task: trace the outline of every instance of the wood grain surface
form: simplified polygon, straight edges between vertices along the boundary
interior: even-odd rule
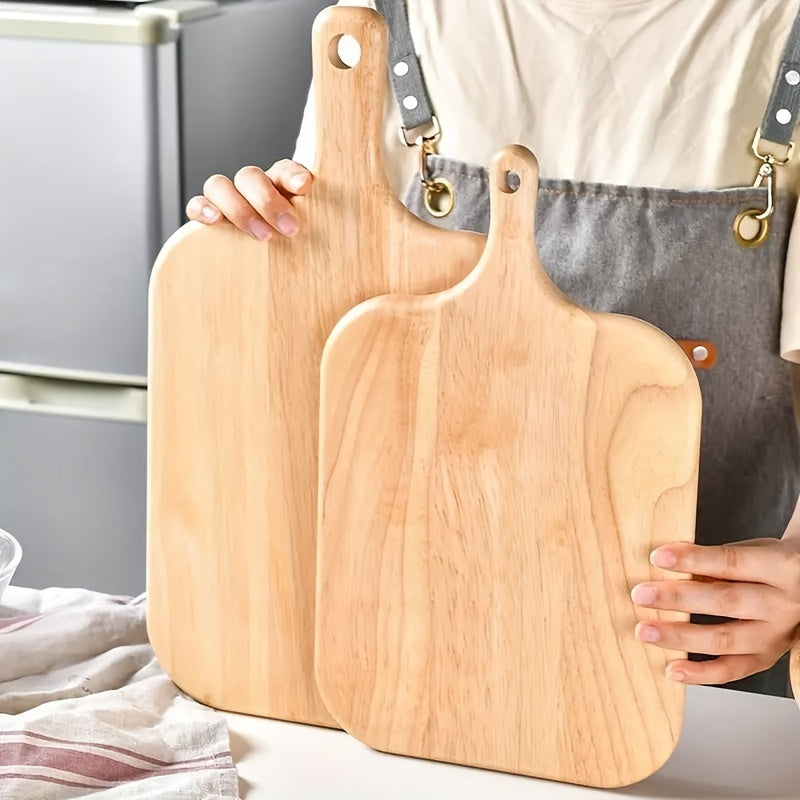
[[[309,196],[295,201],[303,231],[293,240],[257,241],[227,225],[186,225],[167,243],[155,267],[151,287],[149,403],[148,628],[158,658],[172,679],[191,696],[220,709],[334,726],[320,699],[313,680],[313,655],[319,371],[323,343],[338,319],[361,300],[387,292],[431,293],[456,284],[477,264],[486,239],[473,234],[443,232],[414,218],[393,195],[381,162],[382,113],[387,66],[387,34],[384,18],[369,9],[337,8],[322,12],[312,31],[318,129],[314,185]],[[350,70],[337,58],[337,40],[348,33],[361,44],[361,61]]]
[[[658,329],[632,318],[585,311],[569,302],[549,280],[538,259],[532,231],[539,172],[532,154],[519,146],[504,150],[492,163],[491,226],[487,248],[474,272],[455,288],[427,297],[392,296],[372,299],[351,311],[335,328],[324,350],[321,379],[320,454],[320,524],[318,538],[316,666],[319,688],[330,712],[347,731],[376,749],[604,787],[631,784],[656,771],[673,751],[683,721],[684,687],[666,680],[664,665],[678,655],[636,641],[635,622],[655,612],[637,612],[629,593],[634,584],[664,574],[648,565],[649,551],[660,544],[694,535],[702,399],[694,371],[680,348]],[[509,170],[522,179],[518,192],[508,191]],[[684,614],[661,614],[662,618],[687,619]]]

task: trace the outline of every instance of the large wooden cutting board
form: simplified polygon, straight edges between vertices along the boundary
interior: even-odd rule
[[[628,785],[656,771],[673,751],[682,724],[684,687],[666,680],[664,668],[671,654],[634,639],[637,612],[629,594],[633,584],[663,574],[649,567],[648,556],[655,545],[693,538],[702,402],[694,370],[678,345],[654,327],[633,318],[588,312],[574,305],[555,288],[540,265],[532,234],[539,172],[531,152],[515,146],[502,152],[491,166],[491,227],[486,251],[475,271],[457,287],[429,297],[392,296],[370,300],[350,312],[333,330],[322,361],[316,658],[318,685],[329,711],[349,733],[380,750],[605,787]],[[521,176],[520,190],[509,192],[505,174],[511,170]]]
[[[315,22],[313,41],[318,144],[314,186],[309,197],[295,203],[304,228],[294,241],[258,242],[228,226],[187,225],[168,242],[156,263],[151,286],[149,417],[148,628],[158,658],[175,683],[198,700],[221,709],[333,726],[314,685],[313,659],[319,364],[325,339],[340,316],[365,298],[390,291],[433,292],[455,284],[475,266],[485,243],[483,236],[439,231],[413,217],[394,196],[383,172],[380,146],[387,67],[387,30],[382,16],[366,8],[327,9]],[[337,55],[337,40],[348,33],[362,46],[359,64],[348,70]]]

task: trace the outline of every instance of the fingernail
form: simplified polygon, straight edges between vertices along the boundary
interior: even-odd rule
[[[269,226],[263,220],[254,220],[250,225],[250,231],[254,237],[260,240],[270,239],[271,233]]]
[[[297,191],[301,189],[305,184],[307,179],[307,175],[296,175],[290,179],[289,184],[289,189],[293,191]]]
[[[674,567],[678,561],[678,557],[674,552],[667,549],[658,548],[651,553],[650,558],[650,563],[654,566],[666,569]]]
[[[217,219],[220,213],[214,208],[210,206],[203,206],[201,210],[201,214],[203,218],[209,221],[213,221]]]
[[[646,606],[654,603],[656,599],[656,594],[655,590],[652,586],[641,584],[634,587],[631,594],[633,601],[638,605],[642,605]]]
[[[289,213],[282,213],[277,220],[277,229],[283,234],[287,236],[293,236],[299,231],[299,224],[295,218]]]
[[[638,636],[639,639],[644,642],[653,643],[657,642],[661,639],[661,635],[659,629],[652,625],[645,624],[639,627]]]
[[[679,670],[667,670],[667,679],[677,682],[684,682],[687,677],[685,673]]]

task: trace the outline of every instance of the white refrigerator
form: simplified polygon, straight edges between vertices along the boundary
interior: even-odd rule
[[[106,3],[0,3],[0,525],[18,537],[24,552],[14,583],[31,586],[80,586],[118,594],[136,594],[145,587],[145,547],[147,290],[151,266],[163,242],[181,224],[183,204],[213,172],[230,174],[249,162],[265,166],[292,153],[309,85],[311,25],[326,0],[161,0]]]

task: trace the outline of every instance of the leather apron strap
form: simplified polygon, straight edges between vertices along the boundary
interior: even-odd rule
[[[800,12],[798,12],[783,53],[781,62],[767,107],[761,125],[761,137],[768,141],[783,145],[789,145],[800,114]]]
[[[422,71],[412,39],[405,0],[376,0],[376,8],[387,20],[389,31],[389,63],[391,80],[402,118],[404,132],[434,124],[434,115],[426,88]]]

